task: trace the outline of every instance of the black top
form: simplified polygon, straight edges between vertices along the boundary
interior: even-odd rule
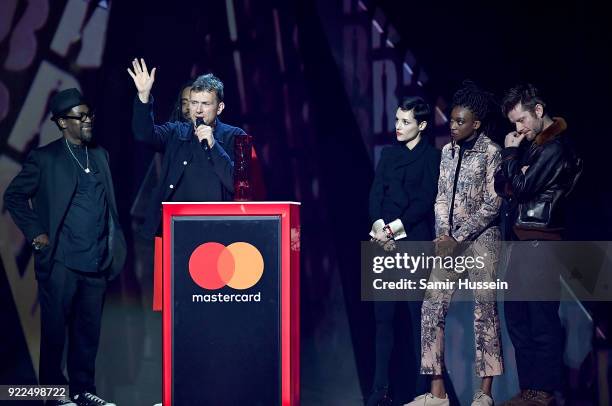
[[[109,266],[109,259],[107,254],[108,236],[108,210],[104,187],[100,179],[100,174],[94,162],[90,158],[89,163],[90,173],[86,173],[75,160],[74,156],[83,167],[87,167],[87,156],[84,146],[67,143],[75,156],[70,155],[66,146],[66,159],[71,160],[78,169],[77,185],[70,205],[68,209],[59,235],[56,260],[63,263],[68,268],[84,272],[97,272]]]
[[[408,241],[430,241],[433,237],[434,214],[433,207],[437,193],[437,186],[439,174],[440,152],[422,139],[411,151],[403,143],[383,149],[376,171],[369,198],[369,207],[371,223],[382,218],[386,224],[399,218],[404,226]]]
[[[57,244],[64,220],[76,191],[80,168],[68,154],[64,137],[30,152],[20,172],[12,181],[4,193],[4,205],[17,225],[22,231],[28,242],[41,234],[48,234],[50,245],[38,251],[34,251],[36,276],[38,280],[48,279],[52,270],[57,250]],[[123,267],[126,256],[126,243],[119,221],[112,180],[108,163],[108,153],[100,145],[91,145],[88,149],[90,165],[95,165],[99,178],[103,184],[108,210],[108,228],[109,254],[111,261],[108,278],[116,277]]]
[[[457,143],[459,147],[459,156],[455,172],[452,197],[450,207],[449,217],[449,221],[450,229],[452,230],[453,223],[453,219],[454,203],[457,184],[461,167],[462,160],[465,153],[465,151],[469,150],[473,148],[479,136],[477,135],[471,140],[465,140]],[[453,149],[453,155],[454,153],[454,147]]]
[[[189,142],[192,153],[192,160],[185,166],[183,174],[175,188],[175,192],[170,196],[170,201],[177,202],[222,201],[224,200],[222,184],[218,181],[213,168],[212,158],[208,158],[207,153],[204,149],[201,142],[194,135]]]

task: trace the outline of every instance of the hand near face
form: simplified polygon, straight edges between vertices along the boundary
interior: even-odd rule
[[[512,131],[506,135],[504,144],[506,148],[511,147],[518,147],[522,141],[525,137],[525,134],[520,134],[515,131]]]
[[[213,134],[213,128],[210,126],[202,124],[203,125],[199,125],[195,130],[195,133],[199,141],[201,142],[204,140],[208,141],[209,148],[212,148],[215,142]]]
[[[153,68],[149,74],[149,72],[146,64],[143,58],[140,59],[140,63],[136,58],[132,61],[133,71],[129,68],[127,70],[133,80],[138,92],[138,96],[142,103],[148,103],[150,93],[155,79],[156,68]]]

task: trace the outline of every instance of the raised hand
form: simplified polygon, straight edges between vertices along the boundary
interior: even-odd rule
[[[139,62],[137,58],[132,61],[133,71],[129,68],[127,70],[133,80],[138,92],[139,99],[144,103],[148,102],[150,93],[155,79],[156,68],[153,68],[149,74],[149,72],[146,63],[142,57]]]

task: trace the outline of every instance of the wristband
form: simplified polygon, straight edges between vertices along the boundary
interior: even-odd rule
[[[383,230],[385,233],[388,239],[392,239],[394,238],[394,234],[389,225],[385,225],[383,228]]]

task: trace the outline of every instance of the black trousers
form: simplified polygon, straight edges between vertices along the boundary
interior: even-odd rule
[[[509,300],[504,303],[505,317],[510,338],[514,347],[520,388],[552,392],[560,389],[562,376],[564,331],[559,316],[559,300],[550,300],[552,292],[560,293],[559,273],[550,269],[553,260],[554,252],[543,247],[542,243],[523,243],[521,251],[512,250],[506,277],[512,289],[528,289],[529,285],[546,287],[547,292],[542,294],[545,300],[538,300],[537,292],[531,288],[528,300],[515,301]]]
[[[95,361],[99,343],[102,312],[107,283],[107,279],[105,273],[93,274],[78,272],[69,269],[59,262],[55,262],[49,278],[38,282],[38,291],[41,310],[41,334],[39,376],[40,384],[65,385],[67,381],[62,371],[62,361],[65,340],[68,336],[67,366],[70,394],[86,391],[95,393]]]
[[[511,340],[515,349],[515,355],[520,388],[538,390],[550,392],[560,389],[562,365],[562,354],[563,332],[558,313],[559,309],[559,302],[505,302],[505,309],[506,322]]]
[[[394,399],[408,401],[427,391],[426,384],[426,377],[420,374],[421,328],[421,308],[422,302],[418,301],[397,302],[377,301],[374,306],[376,325],[376,362],[373,389],[380,388],[389,384],[391,371],[390,370],[391,352],[396,352],[399,356],[395,359],[400,362],[396,369],[397,375],[393,380],[401,386],[393,390]],[[398,310],[403,310],[400,315],[397,319],[396,314]],[[403,341],[397,343],[396,337]],[[394,342],[397,346],[394,351]]]

